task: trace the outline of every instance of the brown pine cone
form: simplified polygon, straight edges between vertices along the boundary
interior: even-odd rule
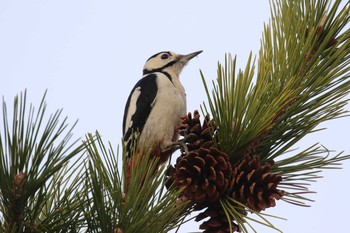
[[[175,166],[175,170],[171,171],[175,185],[184,191],[181,193],[194,203],[199,205],[209,203],[213,203],[217,201],[219,197],[225,194],[229,186],[232,179],[232,167],[227,155],[214,147],[210,147],[209,149],[203,148],[190,152],[179,157]]]
[[[215,126],[214,121],[210,119],[208,115],[204,118],[203,124],[201,124],[199,111],[195,110],[192,118],[192,115],[189,111],[188,115],[181,117],[181,123],[179,129],[180,135],[184,137],[184,141],[189,151],[197,150],[201,147],[208,148],[213,145],[213,139],[212,134],[215,130]]]
[[[232,223],[231,221],[232,231],[230,231],[230,226],[229,221],[225,213],[219,203],[214,203],[202,212],[197,215],[195,219],[195,221],[199,222],[208,217],[210,218],[201,224],[199,228],[203,230],[204,233],[222,233],[239,232],[239,228],[237,224],[236,223],[232,221]]]
[[[267,208],[275,206],[275,201],[280,199],[284,195],[284,191],[277,189],[278,184],[281,182],[282,178],[279,174],[275,174],[270,171],[273,161],[269,162],[261,163],[258,156],[251,156],[247,155],[233,168],[233,181],[232,190],[229,192],[231,197],[236,200],[247,206],[251,209],[255,211],[259,212]]]

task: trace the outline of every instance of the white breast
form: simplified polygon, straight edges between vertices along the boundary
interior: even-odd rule
[[[168,77],[161,73],[157,73],[158,77],[157,81],[158,91],[156,98],[154,101],[152,110],[144,127],[139,141],[141,145],[143,144],[149,146],[154,147],[160,144],[161,149],[164,149],[170,145],[173,141],[177,141],[177,128],[179,125],[181,116],[186,115],[186,98],[185,91],[177,76],[172,78],[172,83]]]

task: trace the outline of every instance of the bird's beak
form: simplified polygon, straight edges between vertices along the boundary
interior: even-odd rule
[[[186,63],[190,60],[198,55],[203,52],[203,50],[199,50],[201,51],[197,51],[186,55],[178,55],[178,58],[180,62],[184,62]]]

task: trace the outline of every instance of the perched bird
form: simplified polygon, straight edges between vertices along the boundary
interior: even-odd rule
[[[129,159],[135,155],[135,152],[131,152],[131,148],[137,148],[138,153],[143,148],[151,151],[151,156],[159,156],[159,165],[167,161],[173,151],[169,148],[178,140],[178,127],[180,123],[181,116],[186,115],[186,97],[185,90],[179,79],[180,73],[189,60],[201,53],[202,51],[195,52],[185,55],[180,55],[173,52],[165,51],[151,56],[146,62],[143,69],[143,77],[136,83],[129,96],[125,108],[123,122],[123,139],[125,143]],[[132,144],[137,134],[137,146]]]

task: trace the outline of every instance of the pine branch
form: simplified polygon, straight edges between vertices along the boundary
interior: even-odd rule
[[[158,161],[147,153],[137,158],[131,167],[129,184],[124,189],[126,157],[114,152],[112,145],[106,146],[97,132],[96,136],[88,135],[83,145],[75,145],[77,141],[70,143],[73,126],[68,129],[67,118],[60,122],[61,110],[57,111],[46,120],[45,109],[45,95],[36,112],[31,105],[28,110],[25,93],[15,99],[12,123],[8,117],[6,104],[3,103],[3,128],[0,133],[0,232],[134,232],[167,232],[180,226],[194,209],[201,211],[195,218],[196,222],[205,220],[199,227],[206,232],[227,232],[255,230],[250,223],[254,221],[279,231],[262,211],[275,206],[280,199],[296,205],[307,206],[310,183],[321,178],[320,172],[325,169],[339,168],[343,160],[350,159],[350,155],[334,153],[318,143],[300,152],[291,150],[296,143],[309,134],[319,131],[318,124],[345,116],[347,112],[343,107],[349,102],[346,98],[350,91],[350,31],[348,27],[350,19],[350,2],[340,9],[340,1],[319,0],[297,1],[278,0],[271,3],[271,21],[265,25],[258,59],[249,56],[245,69],[236,71],[236,59],[227,54],[224,65],[219,64],[217,78],[213,83],[213,91],[209,90],[202,71],[201,75],[208,98],[208,105],[203,104],[204,120],[202,125],[198,111],[183,118],[180,129],[186,148],[177,160],[176,166],[167,170],[163,167],[157,171],[156,166]],[[75,156],[86,149],[88,159],[82,156],[72,161]],[[257,214],[259,221],[250,217],[251,213]]]
[[[12,125],[8,117],[7,106],[3,100],[3,129],[0,133],[0,210],[2,214],[0,230],[7,232],[32,232],[52,230],[63,232],[69,229],[78,231],[81,220],[80,212],[81,204],[76,198],[72,198],[73,194],[79,195],[80,180],[72,179],[74,168],[79,168],[78,161],[68,168],[67,164],[73,157],[82,151],[83,146],[75,146],[76,142],[70,143],[71,133],[74,126],[69,129],[65,119],[60,122],[61,111],[56,111],[47,121],[45,113],[46,105],[44,96],[37,111],[31,105],[27,111],[26,91],[14,100]],[[73,175],[79,176],[79,173]]]
[[[212,116],[210,129],[211,139],[202,136],[197,127],[185,122],[183,127],[196,137],[184,137],[189,148],[208,148],[208,142],[214,141],[214,147],[227,154],[232,164],[233,174],[230,188],[225,191],[221,199],[221,205],[207,203],[207,209],[200,214],[210,218],[203,227],[205,233],[215,229],[227,232],[227,220],[232,231],[247,231],[244,219],[249,219],[247,214],[250,210],[261,216],[261,210],[275,206],[275,201],[281,199],[296,205],[307,206],[308,199],[303,195],[313,192],[308,189],[310,184],[320,178],[319,173],[324,169],[339,168],[343,160],[350,159],[350,155],[339,153],[335,155],[323,146],[315,145],[299,153],[292,150],[293,146],[308,134],[318,132],[320,123],[346,116],[347,112],[344,107],[348,102],[347,97],[350,91],[350,31],[348,27],[350,19],[350,8],[348,3],[340,9],[340,0],[331,2],[327,0],[293,1],[280,0],[271,2],[271,21],[265,25],[256,70],[255,61],[250,54],[245,70],[236,71],[236,58],[227,55],[223,66],[219,62],[217,79],[213,84],[213,91],[209,90],[202,71],[201,75],[208,99],[208,105],[204,103],[202,107],[204,114]],[[216,218],[224,211],[226,218],[224,222]],[[262,224],[275,228],[263,221]]]
[[[164,168],[154,174],[157,159],[149,159],[150,155],[146,155],[141,159],[137,160],[135,165],[132,169],[132,174],[127,192],[124,194],[123,185],[123,168],[119,163],[121,160],[119,154],[114,152],[111,145],[105,146],[99,134],[97,132],[95,138],[88,134],[85,144],[89,157],[89,161],[86,165],[87,169],[86,178],[86,195],[87,208],[85,211],[87,222],[88,232],[167,232],[179,226],[188,213],[184,210],[188,207],[186,202],[181,203],[177,200],[179,195],[179,191],[169,190],[165,190]]]

